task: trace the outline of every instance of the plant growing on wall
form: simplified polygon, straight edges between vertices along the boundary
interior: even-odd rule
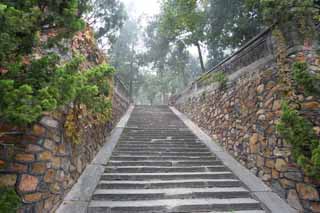
[[[303,117],[295,110],[289,107],[288,103],[284,102],[282,105],[282,114],[279,122],[277,125],[277,130],[279,134],[283,137],[286,142],[292,145],[292,154],[298,165],[302,167],[306,173],[308,175],[318,179],[320,178],[320,141],[313,129],[313,125],[308,120]]]
[[[226,88],[228,81],[228,79],[224,72],[220,71],[219,72],[209,73],[203,76],[199,79],[200,82],[204,82],[206,84],[217,83],[219,84],[219,88],[220,90],[224,90]]]
[[[0,6],[0,95],[2,98],[0,105],[0,115],[1,121],[19,125],[26,125],[34,122],[41,116],[43,112],[55,110],[60,107],[68,104],[72,102],[76,105],[85,105],[89,111],[104,119],[109,118],[111,102],[108,98],[109,94],[109,90],[110,78],[115,69],[105,64],[94,67],[86,71],[80,71],[80,65],[83,61],[83,57],[74,57],[71,61],[61,66],[59,55],[49,54],[39,58],[30,60],[28,56],[32,51],[34,47],[38,47],[39,33],[44,30],[53,29],[57,31],[50,42],[56,45],[61,38],[69,38],[77,31],[83,29],[84,23],[78,16],[78,0],[64,1],[48,1],[1,1]]]
[[[307,95],[319,95],[320,93],[320,83],[319,85],[320,80],[320,76],[314,75],[312,75],[308,69],[308,65],[304,62],[297,62],[293,64],[293,80],[296,82],[297,86],[302,88]]]
[[[10,188],[0,188],[0,213],[14,213],[17,211],[21,204],[21,200],[17,194],[16,193],[14,189]]]
[[[81,72],[79,66],[82,61],[82,58],[76,58],[70,62],[63,66],[57,67],[57,57],[45,57],[38,60],[32,61],[30,66],[23,66],[16,72],[12,69],[6,74],[0,76],[0,94],[3,100],[0,104],[0,116],[3,121],[20,125],[31,123],[35,121],[41,116],[43,112],[55,110],[59,107],[67,104],[73,102],[77,104],[84,104],[93,113],[97,113],[107,117],[106,113],[110,107],[110,100],[107,98],[109,94],[109,80],[115,69],[105,64],[98,66],[86,71]]]

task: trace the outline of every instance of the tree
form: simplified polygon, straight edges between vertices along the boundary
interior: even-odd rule
[[[205,11],[208,24],[206,30],[206,40],[208,48],[209,54],[209,65],[213,66],[220,62],[227,54],[232,52],[243,45],[246,42],[256,35],[261,31],[262,25],[261,15],[252,9],[248,10],[245,3],[246,0],[208,0]]]
[[[122,26],[123,26],[124,22],[127,18],[127,16],[124,5],[121,1],[117,0],[81,0],[80,5],[82,9],[85,13],[84,18],[90,25],[94,27],[96,33],[96,37],[99,43],[104,45],[110,43],[114,43]],[[105,41],[107,38],[108,42],[106,44]]]
[[[202,72],[205,72],[205,67],[201,47],[201,42],[203,42],[205,38],[204,29],[206,24],[205,17],[204,9],[200,3],[200,1],[194,0],[164,0],[162,6],[162,12],[160,20],[160,31],[164,34],[173,42],[183,41],[188,45],[193,45],[197,47],[198,51],[199,61],[201,66]]]
[[[0,0],[0,67],[6,67],[10,61],[19,62],[19,55],[29,54],[36,43],[37,45],[38,38],[38,34],[41,30],[54,28],[60,30],[58,34],[55,38],[57,40],[63,37],[70,37],[75,32],[83,28],[85,23],[77,16],[78,6],[77,0],[65,1],[56,1],[52,0],[40,1],[33,1],[29,0],[25,1],[18,1]]]
[[[129,86],[129,92],[131,97],[135,96],[134,95],[135,85],[134,85],[139,73],[139,66],[141,62],[141,57],[137,51],[139,28],[137,21],[132,19],[128,19],[120,31],[119,37],[116,42],[112,45],[109,53],[110,57],[110,61],[113,66],[118,70],[118,74],[123,81]]]

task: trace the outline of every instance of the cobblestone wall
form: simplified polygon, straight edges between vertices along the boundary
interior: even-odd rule
[[[80,140],[76,142],[66,135],[66,121],[69,114],[70,116],[70,105],[57,112],[47,114],[37,123],[30,127],[20,128],[5,124],[0,122],[0,187],[14,187],[16,191],[23,201],[23,206],[19,211],[24,213],[31,212],[39,213],[52,212],[56,209],[63,199],[66,194],[76,182],[87,164],[89,164],[104,143],[106,137],[119,120],[124,115],[130,104],[130,100],[121,82],[118,82],[114,79],[112,110],[112,119],[108,123],[102,124],[98,124],[97,119],[89,116],[84,111],[77,113],[79,122],[75,124],[77,128],[75,133],[80,133]],[[53,50],[65,60],[69,60],[71,55],[75,53],[85,56],[87,60],[82,65],[84,69],[88,68],[106,61],[103,53],[97,48],[95,44],[92,30],[88,28],[83,32],[78,33],[70,43],[66,43],[69,49],[68,53]],[[46,54],[39,50],[37,54]]]
[[[172,104],[196,123],[207,133],[213,138],[217,140],[222,146],[253,173],[259,177],[292,206],[301,212],[320,212],[320,200],[319,196],[320,188],[320,181],[314,180],[304,175],[303,171],[296,165],[292,158],[291,151],[291,146],[284,141],[276,132],[276,124],[280,117],[281,113],[281,102],[283,99],[280,88],[278,72],[274,57],[272,55],[265,58],[263,63],[244,66],[237,72],[233,72],[233,77],[229,76],[230,81],[226,90],[222,90],[218,89],[217,85],[210,85],[203,89],[193,89],[187,93],[171,100]],[[300,105],[300,113],[314,123],[314,128],[320,138],[320,99],[313,96],[306,96],[300,93],[299,97]],[[309,47],[305,46],[304,48],[297,48],[291,51],[288,59],[292,62],[295,61],[307,61],[314,72],[319,72],[319,58]]]
[[[59,205],[63,198],[80,176],[87,164],[89,164],[105,141],[106,136],[110,133],[111,129],[126,111],[129,106],[130,102],[119,94],[115,92],[113,100],[113,118],[111,123],[100,125],[94,124],[87,126],[82,134],[83,137],[78,145],[74,143],[65,137],[64,123],[67,116],[62,112],[44,116],[39,123],[35,124],[29,128],[17,128],[4,124],[0,124],[0,186],[14,187],[25,203],[20,212],[51,212]]]

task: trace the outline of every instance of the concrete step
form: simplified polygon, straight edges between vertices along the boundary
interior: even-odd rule
[[[140,146],[148,146],[167,147],[171,147],[173,146],[180,147],[180,148],[184,146],[193,146],[193,147],[197,146],[200,148],[206,147],[203,144],[197,141],[188,142],[184,141],[143,141],[145,142],[137,141],[123,141],[119,143],[118,146],[129,146],[133,147]]]
[[[144,145],[131,143],[126,144],[122,143],[123,144],[119,144],[115,147],[118,149],[132,149],[130,148],[136,149],[140,149],[138,150],[145,149],[159,149],[164,148],[171,149],[208,149],[205,145],[197,144],[180,145],[174,144],[164,144],[166,145],[147,143],[149,144],[142,144]]]
[[[196,161],[208,161],[210,160],[215,161],[217,157],[213,156],[200,156],[202,157],[196,156],[153,156],[155,157],[149,156],[112,156],[110,160],[115,161],[143,161],[158,160],[162,160],[181,161],[187,161],[191,160]]]
[[[248,191],[242,187],[230,187],[226,188],[220,187],[222,188],[189,188],[167,189],[116,189],[110,190],[102,189],[96,190],[92,198],[94,200],[119,201],[149,200],[162,199],[160,200],[167,199],[191,199],[195,197],[198,198],[221,198],[219,199],[228,198],[245,198],[250,196]]]
[[[131,181],[111,180],[105,181],[103,180],[99,182],[98,189],[159,189],[170,188],[174,189],[179,188],[190,188],[225,187],[238,187],[242,186],[241,182],[236,179],[230,178],[228,179],[215,179],[207,180],[209,179],[179,180],[159,180],[137,181]]]
[[[182,173],[189,172],[211,172],[230,171],[226,167],[221,165],[221,166],[200,167],[173,167],[157,167],[151,166],[153,167],[148,167],[144,166],[140,167],[134,166],[136,167],[106,167],[105,172],[108,173],[160,173],[158,172],[164,173],[168,173],[173,172],[177,173],[184,172]]]
[[[120,146],[116,147],[115,151],[120,152],[199,152],[207,152],[208,154],[209,150],[206,148],[176,148],[168,147],[158,148],[140,147],[135,147],[128,148],[118,147]]]
[[[192,179],[225,179],[234,178],[234,175],[230,172],[209,172],[203,173],[192,172],[188,173],[110,173],[112,174],[105,173],[102,175],[101,180],[174,180],[185,179],[183,180]]]
[[[89,206],[88,212],[119,212],[161,212],[192,212],[215,211],[233,211],[234,209],[241,210],[261,210],[259,202],[253,199],[249,198],[239,198],[219,199],[211,198],[207,199],[202,198],[198,199],[180,199],[158,200],[151,200],[147,202],[143,201],[92,201]]]
[[[170,152],[156,152],[132,151],[121,151],[115,150],[113,153],[114,156],[152,156],[156,156],[154,157],[161,156],[173,156],[171,157],[180,156],[186,156],[184,157],[194,156],[198,157],[199,156],[212,156],[212,153],[210,152]]]
[[[213,154],[209,150],[171,111],[168,107],[151,107],[143,106],[135,108],[128,123],[128,128],[125,128],[98,184],[88,208],[89,213],[107,212],[112,213],[174,213],[207,213],[211,212],[259,213],[263,212],[259,202],[252,198],[251,194],[227,167]]]
[[[222,163],[223,162],[214,160],[208,161],[191,160],[187,161],[155,161],[115,161],[111,160],[113,161],[109,161],[108,166],[113,166],[117,167],[122,166],[161,166],[168,167],[191,166],[209,166],[222,165]]]

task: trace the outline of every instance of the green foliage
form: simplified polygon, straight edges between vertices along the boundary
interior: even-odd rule
[[[30,65],[18,66],[21,70],[16,69],[0,76],[0,94],[3,100],[0,104],[0,118],[4,121],[20,125],[29,124],[35,121],[41,116],[43,112],[55,110],[58,107],[68,104],[74,101],[79,104],[84,104],[94,113],[102,113],[111,106],[106,98],[109,94],[109,83],[107,80],[115,70],[109,66],[104,64],[83,72],[80,71],[79,66],[83,60],[81,57],[77,57],[65,65],[60,67],[57,66],[58,57],[53,55],[48,56],[37,60],[32,61]]]
[[[119,0],[98,0],[86,1],[86,4],[83,3],[86,0],[80,0],[80,6],[84,7],[86,5],[87,11],[85,17],[86,21],[96,29],[96,37],[100,43],[107,38],[109,42],[113,43],[116,41],[117,33],[122,27],[127,17],[124,4]]]
[[[39,17],[39,11],[36,9],[26,12],[16,9],[0,2],[0,63],[0,67],[9,63],[7,62],[16,58],[18,55],[30,53],[32,47],[36,41],[37,24],[37,20]]]
[[[162,35],[172,42],[181,42],[181,41],[187,45],[195,45],[198,49],[199,59],[202,70],[202,72],[205,72],[205,67],[203,61],[201,49],[201,43],[205,38],[205,34],[204,34],[206,22],[205,19],[205,14],[201,1],[195,0],[163,0],[162,5],[162,12],[160,18],[160,23],[159,30]]]
[[[208,56],[210,68],[218,63],[228,55],[243,45],[248,41],[255,36],[261,31],[262,27],[262,19],[260,13],[256,13],[255,8],[249,8],[249,9],[245,6],[246,0],[207,0],[207,4],[205,8],[205,12],[207,21],[207,24],[205,32],[206,42],[208,46]],[[227,52],[226,53],[225,49],[232,50]]]
[[[280,121],[277,125],[277,130],[281,136],[285,139],[286,142],[292,145],[292,152],[293,158],[297,161],[298,165],[302,167],[306,173],[308,175],[318,179],[320,178],[320,141],[313,129],[313,125],[307,120],[303,117],[295,110],[290,108],[285,101],[282,106],[282,113]]]
[[[282,1],[274,0],[246,0],[248,7],[259,12],[262,16],[264,20],[267,25],[271,25],[275,23],[279,24],[283,30],[289,29],[291,27],[296,27],[292,24],[288,24],[288,22],[294,22],[297,26],[299,30],[303,35],[308,37],[313,36],[315,32],[314,25],[312,22],[313,19],[319,19],[319,2],[312,0],[280,0]]]
[[[314,76],[309,72],[307,63],[303,62],[295,62],[293,66],[293,78],[294,80],[298,85],[299,86],[303,88],[307,95],[311,95],[314,94],[316,95],[320,93],[319,86],[319,82],[320,78],[319,77],[314,75]]]
[[[214,82],[218,82],[219,84],[219,88],[221,89],[225,89],[227,85],[228,79],[224,73],[225,72],[220,71],[220,72],[215,73],[212,75],[212,79]]]
[[[222,90],[226,88],[227,87],[228,79],[224,72],[220,71],[219,72],[209,73],[203,76],[198,80],[206,84],[214,83],[218,83],[219,85],[219,89]]]
[[[21,56],[31,53],[32,48],[36,45],[39,39],[38,33],[44,29],[60,29],[58,35],[53,40],[55,42],[63,38],[72,36],[74,32],[78,31],[84,28],[84,22],[77,16],[78,8],[78,0],[62,1],[50,0],[44,1],[36,0],[18,1],[0,0],[0,68],[7,68],[12,61],[19,61]]]
[[[14,189],[8,188],[0,188],[0,213],[13,213],[17,212],[17,211],[20,206],[22,201],[16,193]]]

